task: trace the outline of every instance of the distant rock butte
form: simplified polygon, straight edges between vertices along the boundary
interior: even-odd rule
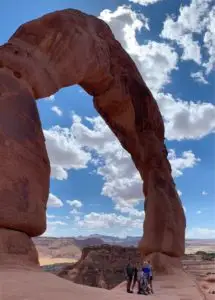
[[[143,190],[145,197],[145,207],[144,236],[140,243],[140,252],[142,257],[150,254],[154,266],[183,255],[185,246],[185,230],[186,222],[184,212],[171,175],[171,167],[167,157],[167,152],[164,140],[164,124],[157,104],[148,88],[144,82],[134,63],[113,35],[107,24],[93,16],[88,15],[76,10],[69,9],[48,14],[38,19],[20,26],[7,43],[0,47],[0,145],[1,167],[0,196],[2,200],[0,204],[0,250],[0,265],[8,264],[26,266],[38,262],[37,255],[30,238],[40,235],[46,230],[46,210],[49,188],[50,165],[35,99],[42,98],[52,95],[61,88],[77,84],[84,88],[92,97],[95,108],[119,140],[122,146],[128,151],[144,182]]]

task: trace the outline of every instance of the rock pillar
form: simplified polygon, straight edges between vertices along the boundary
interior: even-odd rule
[[[35,100],[24,82],[19,79],[17,74],[2,66],[0,69],[0,155],[1,159],[0,168],[0,172],[1,176],[0,181],[0,260],[6,261],[5,256],[7,252],[14,257],[14,253],[22,253],[27,256],[28,251],[36,253],[33,249],[34,247],[29,237],[40,235],[46,230],[46,206],[49,190],[49,183],[50,167],[43,134],[39,117]],[[33,261],[37,261],[36,255]],[[8,240],[5,239],[8,234]]]

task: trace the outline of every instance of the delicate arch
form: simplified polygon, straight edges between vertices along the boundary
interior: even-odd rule
[[[167,158],[167,152],[164,142],[164,124],[157,104],[137,69],[134,63],[115,38],[107,24],[93,16],[88,15],[76,10],[69,9],[48,14],[39,19],[23,24],[0,50],[0,104],[3,109],[0,113],[1,135],[5,141],[9,139],[14,147],[12,151],[16,148],[20,154],[11,160],[19,167],[23,166],[17,175],[12,176],[13,166],[8,169],[7,174],[10,179],[3,181],[9,188],[5,190],[0,183],[0,195],[10,197],[9,206],[4,210],[0,207],[0,227],[7,227],[25,232],[31,236],[41,234],[45,229],[45,209],[49,187],[48,180],[50,169],[38,114],[33,99],[47,97],[63,87],[78,84],[94,97],[94,106],[117,137],[122,145],[130,154],[144,182],[144,192],[146,199],[145,207],[144,238],[140,245],[143,254],[149,254],[153,252],[159,252],[178,257],[184,253],[185,216],[171,174],[171,168]],[[7,212],[8,207],[15,213],[23,211],[17,221],[5,218],[2,222],[2,214]],[[0,148],[5,158],[9,160],[8,151],[5,145]],[[13,129],[3,116],[7,114],[14,124]],[[27,155],[21,154],[22,150],[28,151]]]

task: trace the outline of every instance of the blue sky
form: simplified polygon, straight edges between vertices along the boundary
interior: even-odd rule
[[[194,0],[184,1],[162,0],[137,0],[125,1],[117,0],[89,1],[83,0],[71,1],[57,0],[47,1],[7,0],[0,3],[0,44],[4,43],[22,23],[56,10],[74,8],[99,17],[108,23],[117,38],[136,63],[145,81],[152,91],[158,103],[165,121],[167,145],[174,178],[185,209],[187,220],[187,238],[215,238],[215,155],[215,141],[214,137],[215,125],[214,65],[215,61],[215,7],[212,0]],[[67,236],[96,233],[124,236],[129,235],[142,235],[143,211],[143,196],[141,192],[141,181],[128,155],[121,147],[113,135],[93,107],[91,98],[78,85],[61,90],[48,98],[37,101],[52,168],[51,184],[47,215],[48,225],[45,235],[60,236]]]

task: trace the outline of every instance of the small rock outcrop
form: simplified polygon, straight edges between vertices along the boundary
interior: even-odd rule
[[[90,286],[111,289],[113,288],[125,280],[124,269],[130,258],[133,264],[141,262],[141,255],[138,249],[133,247],[126,247],[106,245],[101,246],[95,246],[87,247],[82,250],[82,255],[79,261],[73,265],[69,265],[65,267],[61,271],[56,274],[60,277],[70,280],[76,283]]]

